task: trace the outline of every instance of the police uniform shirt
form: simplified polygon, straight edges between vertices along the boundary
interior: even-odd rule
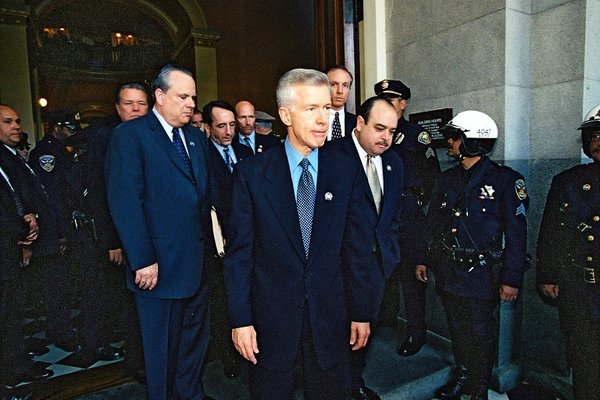
[[[355,146],[359,155],[364,172],[368,177],[367,166],[367,160],[368,154],[362,147],[358,141],[356,134],[354,129],[352,133],[352,138]],[[382,159],[380,155],[372,156],[372,161],[376,167],[378,179],[381,187],[382,194],[385,194],[384,189],[383,168]]]
[[[329,122],[329,126],[327,136],[327,141],[331,141],[332,139],[332,133],[333,123],[335,116],[335,112],[339,113],[338,117],[339,119],[341,130],[341,136],[345,138],[345,107],[342,107],[341,109],[337,111],[332,108],[330,110]]]

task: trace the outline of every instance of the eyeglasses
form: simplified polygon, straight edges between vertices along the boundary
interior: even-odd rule
[[[22,151],[27,150],[31,149],[30,148],[29,146],[19,146],[18,149]]]

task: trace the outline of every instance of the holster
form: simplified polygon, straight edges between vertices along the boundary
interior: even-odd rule
[[[73,210],[71,215],[72,217],[72,222],[75,229],[80,231],[87,235],[91,239],[98,242],[98,239],[95,222],[94,218],[91,217],[83,212],[77,210]]]

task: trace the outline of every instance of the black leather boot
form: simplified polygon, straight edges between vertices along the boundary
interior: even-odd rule
[[[457,365],[455,372],[455,377],[451,380],[445,385],[438,389],[435,393],[435,398],[442,400],[460,400],[462,393],[463,395],[466,391],[468,380],[468,373],[467,368],[461,365]]]
[[[488,400],[488,392],[489,386],[487,382],[481,381],[480,382],[474,395],[471,396],[471,400]]]

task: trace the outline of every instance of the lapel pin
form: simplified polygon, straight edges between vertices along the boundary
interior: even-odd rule
[[[191,147],[195,146],[195,143],[191,141],[189,142],[190,146],[193,146]]]
[[[591,185],[586,183],[587,184],[584,184],[582,188],[584,191],[588,191],[591,190]]]
[[[331,201],[333,198],[333,194],[329,192],[326,192],[324,196],[325,200],[327,201]]]
[[[257,152],[260,153],[263,151],[262,146],[263,145],[259,145],[257,149]]]
[[[392,169],[393,168],[389,165],[386,165],[386,167],[387,171],[391,171]]]

